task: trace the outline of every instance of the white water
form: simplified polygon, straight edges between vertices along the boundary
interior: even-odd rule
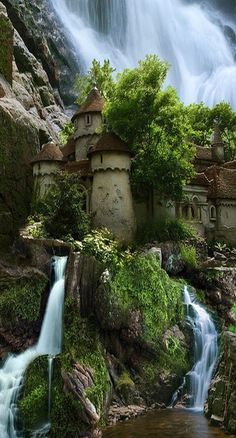
[[[205,101],[208,105],[212,105],[222,100],[229,101],[236,110],[236,66],[234,58],[233,49],[223,31],[222,24],[230,26],[233,32],[236,26],[234,22],[215,8],[201,3],[185,3],[181,0],[51,0],[54,7],[63,24],[80,61],[85,71],[89,66],[94,58],[99,60],[110,59],[112,64],[119,70],[128,67],[132,67],[147,54],[155,53],[170,63],[171,67],[168,82],[178,89],[180,96],[185,103]]]
[[[209,387],[212,377],[217,358],[218,352],[217,340],[218,336],[215,326],[210,316],[207,312],[201,305],[197,303],[195,297],[189,292],[187,286],[184,289],[184,303],[186,306],[187,318],[192,327],[194,336],[194,357],[195,363],[192,369],[187,375],[190,382],[190,392],[191,398],[190,407],[196,410],[202,411],[206,400]]]
[[[58,258],[54,257],[55,283],[51,290],[38,343],[21,354],[9,356],[0,372],[0,438],[13,438],[20,437],[16,429],[17,411],[16,405],[24,374],[29,364],[37,357],[41,355],[55,355],[61,352],[62,332],[62,318],[64,298],[64,276],[67,257],[62,257]]]

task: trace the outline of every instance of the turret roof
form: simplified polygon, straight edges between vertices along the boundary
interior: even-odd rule
[[[90,92],[86,100],[82,105],[78,111],[73,115],[72,120],[73,122],[75,118],[77,118],[80,114],[84,114],[92,112],[102,112],[104,105],[104,100],[99,91],[95,86]]]
[[[50,142],[48,143],[43,145],[41,151],[35,156],[31,162],[33,164],[37,162],[46,161],[62,161],[63,159],[63,155],[59,147],[56,143]]]
[[[114,151],[125,152],[131,154],[131,152],[127,144],[116,135],[117,134],[111,133],[107,133],[103,135],[102,136],[94,146],[89,150],[88,155],[89,155],[96,152],[109,151]]]

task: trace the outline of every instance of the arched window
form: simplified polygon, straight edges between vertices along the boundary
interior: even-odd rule
[[[89,195],[87,189],[83,186],[81,186],[81,204],[82,208],[85,212],[89,213]]]
[[[216,207],[212,205],[210,208],[210,220],[212,221],[216,221]]]

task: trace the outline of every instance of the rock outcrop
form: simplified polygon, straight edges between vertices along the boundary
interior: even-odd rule
[[[19,228],[24,222],[29,212],[33,182],[30,161],[38,151],[41,145],[51,137],[58,142],[58,133],[68,119],[65,115],[62,102],[51,86],[47,74],[42,65],[29,50],[9,19],[4,5],[0,2],[0,32],[1,36],[0,71],[0,136],[1,140],[0,147],[0,242],[2,248],[10,243]]]
[[[236,435],[236,334],[226,331],[222,337],[222,351],[215,377],[211,384],[209,392],[208,402],[206,408],[206,414],[211,420],[213,424],[218,423],[216,424],[224,425],[227,431]]]

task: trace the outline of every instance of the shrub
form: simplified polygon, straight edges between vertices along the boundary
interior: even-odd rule
[[[40,216],[42,221],[42,225],[46,232],[50,237],[63,239],[64,240],[82,239],[90,230],[90,217],[84,209],[84,190],[80,183],[79,175],[75,174],[58,173],[56,176],[56,184],[51,189],[47,195],[35,205],[34,217]]]
[[[192,227],[180,220],[167,218],[160,218],[159,220],[150,222],[138,227],[137,235],[136,239],[139,244],[147,243],[153,241],[163,242],[168,241],[179,241],[188,239],[196,236],[196,231]]]
[[[180,247],[180,253],[181,257],[188,267],[192,268],[196,268],[198,265],[198,261],[197,256],[196,249],[194,246],[185,244],[181,244]]]

